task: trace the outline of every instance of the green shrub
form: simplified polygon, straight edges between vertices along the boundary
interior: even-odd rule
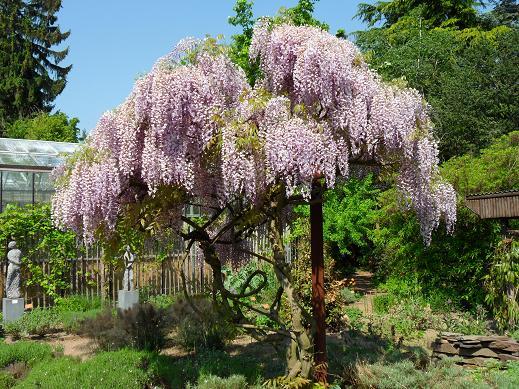
[[[91,319],[95,317],[101,313],[103,309],[99,308],[86,311],[75,312],[71,311],[60,312],[60,316],[64,332],[65,331],[71,333],[81,333],[81,329],[85,320]]]
[[[171,295],[159,294],[159,295],[148,296],[147,300],[143,300],[143,303],[146,302],[154,306],[155,308],[160,309],[164,309],[168,308],[173,304],[175,300],[175,296]]]
[[[89,297],[81,295],[71,295],[60,299],[57,302],[55,308],[61,312],[84,312],[102,308],[102,301],[100,297]]]
[[[346,304],[350,304],[355,302],[359,300],[360,296],[352,290],[348,288],[343,288],[340,290],[340,294],[342,301]]]
[[[176,327],[176,338],[179,344],[188,349],[200,350],[203,349],[221,349],[238,334],[235,327],[218,312],[211,301],[204,297],[195,297],[191,300],[199,313],[195,312],[189,302],[182,298],[178,299],[172,308],[173,316]]]
[[[0,388],[4,388],[6,389],[10,388],[14,386],[16,382],[16,379],[10,374],[6,372],[0,372]]]
[[[344,312],[348,318],[348,324],[351,329],[359,331],[363,329],[364,325],[363,321],[363,313],[359,308],[355,307],[345,307]]]
[[[450,362],[446,362],[437,364],[433,364],[424,369],[417,369],[411,361],[403,361],[392,364],[385,364],[381,363],[369,364],[357,364],[356,369],[355,376],[352,383],[355,388],[364,389],[373,388],[382,389],[405,388],[429,388],[433,387],[438,389],[443,388],[447,389],[452,388],[465,388],[470,389],[479,387],[470,379],[469,374],[459,367]]]
[[[20,341],[10,344],[0,343],[0,367],[5,367],[13,363],[22,362],[30,366],[32,366],[42,361],[45,361],[52,358],[53,351],[50,345],[41,343],[26,341]]]
[[[519,242],[515,242],[511,240],[503,240],[498,246],[492,260],[489,272],[485,277],[485,286],[487,293],[485,300],[491,307],[495,318],[501,329],[512,328],[519,326]]]
[[[62,328],[62,323],[59,315],[54,309],[36,308],[29,312],[25,313],[21,318],[15,321],[4,324],[4,329],[6,334],[11,335],[15,338],[22,336],[32,335],[43,336],[47,334],[60,331]]]
[[[257,358],[253,358],[241,356],[232,356],[222,351],[213,350],[209,350],[181,358],[173,358],[168,356],[155,354],[150,363],[150,369],[154,372],[155,376],[160,378],[160,382],[166,387],[175,388],[184,388],[189,382],[193,385],[205,377],[214,376],[225,378],[234,375],[244,376],[249,384],[255,384],[262,378],[262,367]]]
[[[154,378],[154,373],[149,368],[149,357],[148,353],[129,350],[120,350],[115,352],[103,352],[84,362],[67,357],[57,358],[35,366],[24,380],[18,384],[15,388],[33,388],[37,387],[46,388],[74,389],[79,388],[131,388],[140,389],[151,384]]]
[[[209,376],[201,377],[198,381],[197,385],[188,384],[186,388],[189,389],[240,389],[249,388],[247,381],[245,377],[240,375],[233,375],[229,377],[225,378],[217,377],[219,376],[210,375]]]
[[[164,346],[167,327],[171,322],[168,311],[161,309],[156,309],[150,304],[140,304],[130,309],[123,311],[118,311],[115,315],[111,309],[106,309],[94,317],[84,319],[81,325],[80,332],[92,337],[97,343],[99,348],[106,351],[129,347],[141,350],[159,350]]]
[[[389,308],[395,303],[395,299],[394,296],[387,294],[382,294],[374,296],[373,301],[373,309],[375,313],[380,314],[386,314],[389,312]]]

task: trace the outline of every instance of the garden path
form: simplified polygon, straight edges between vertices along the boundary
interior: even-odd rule
[[[373,284],[373,275],[371,272],[360,270],[358,270],[353,277],[355,281],[354,291],[361,294],[362,296],[359,300],[352,304],[352,306],[358,308],[362,311],[364,315],[369,315],[373,313],[373,300],[376,294],[379,293],[376,289]]]

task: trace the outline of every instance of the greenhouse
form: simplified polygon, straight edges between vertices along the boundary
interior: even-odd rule
[[[53,192],[53,188],[50,178],[50,172],[62,159],[64,155],[72,153],[79,145],[72,143],[0,138],[0,213],[7,204],[13,204],[24,205],[50,201],[50,197]]]

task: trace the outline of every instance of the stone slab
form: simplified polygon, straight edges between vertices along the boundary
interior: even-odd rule
[[[126,290],[119,290],[118,295],[117,308],[123,310],[129,309],[138,304],[139,302],[139,291],[137,290],[128,291]]]
[[[498,358],[498,354],[495,352],[487,348],[482,348],[480,349],[460,349],[459,351],[459,355],[464,356],[469,356],[476,357],[476,356],[492,358]]]
[[[519,343],[512,341],[495,341],[489,344],[490,348],[507,351],[512,352],[519,352]]]
[[[471,345],[475,344],[479,345],[481,343],[480,340],[476,339],[472,339],[474,340],[461,340],[460,343],[465,344]]]
[[[480,343],[478,342],[477,344],[472,344],[460,343],[456,343],[454,344],[460,348],[467,349],[478,349],[482,347]]]
[[[434,351],[439,353],[458,354],[458,349],[451,345],[451,344],[447,342],[443,343],[434,343],[432,344],[433,348]]]
[[[25,306],[24,299],[22,298],[13,299],[9,298],[3,298],[3,307],[2,311],[3,315],[3,322],[5,323],[14,321],[18,319],[23,315]]]
[[[478,366],[484,366],[488,363],[489,359],[480,357],[476,357],[472,358],[465,358],[460,362],[463,364],[473,365]]]
[[[519,361],[519,356],[514,356],[507,354],[499,354],[499,359],[503,361]]]

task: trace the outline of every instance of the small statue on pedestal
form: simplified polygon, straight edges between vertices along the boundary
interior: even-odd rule
[[[21,250],[17,249],[16,241],[12,240],[14,241],[9,242],[8,247],[9,250],[7,255],[8,261],[8,267],[6,281],[6,297],[10,299],[17,299],[21,297],[20,292],[20,278],[21,254]]]
[[[126,251],[123,257],[125,265],[125,269],[123,277],[123,290],[131,291],[134,289],[133,284],[133,264],[135,260],[135,256],[130,250],[130,246],[126,245]]]

